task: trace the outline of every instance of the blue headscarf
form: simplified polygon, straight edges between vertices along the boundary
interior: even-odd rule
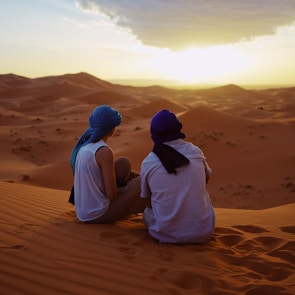
[[[88,120],[89,124],[89,128],[84,132],[75,146],[72,152],[70,160],[73,173],[75,169],[75,163],[77,154],[81,147],[87,144],[96,142],[112,131],[112,129],[120,124],[122,120],[122,117],[120,113],[114,109],[106,105],[102,105],[95,108],[92,113]]]

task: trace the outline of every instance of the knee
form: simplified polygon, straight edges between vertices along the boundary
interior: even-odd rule
[[[131,164],[128,158],[126,157],[119,157],[115,162],[115,174],[118,182],[127,184],[128,180],[129,181],[131,173]]]

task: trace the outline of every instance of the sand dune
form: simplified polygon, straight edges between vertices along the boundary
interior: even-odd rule
[[[157,112],[162,109],[167,109],[177,114],[186,110],[186,109],[177,103],[173,102],[170,100],[162,98],[156,98],[152,100],[152,101],[145,104],[140,103],[138,107],[132,108],[125,112],[129,118],[139,118],[143,119],[147,118],[150,122],[151,117]]]
[[[1,257],[1,294],[163,294],[293,294],[295,286],[294,261],[295,257],[294,248],[294,204],[256,212],[246,210],[216,209],[217,219],[215,238],[207,245],[185,245],[181,246],[158,244],[148,236],[139,216],[132,216],[127,220],[109,225],[88,225],[77,222],[72,206],[67,203],[68,191],[63,191],[1,182]]]
[[[136,87],[115,85],[84,73],[33,79],[12,75],[0,75],[0,127],[1,143],[0,190],[1,230],[0,234],[1,294],[229,294],[266,295],[295,293],[295,198],[295,143],[294,139],[295,121],[295,88],[248,90],[235,85],[230,85],[209,89],[169,89],[158,86],[150,87]],[[123,155],[130,157],[134,169],[139,171],[142,160],[152,148],[149,126],[151,116],[160,109],[166,108],[176,113],[183,124],[187,139],[202,148],[213,171],[208,187],[217,216],[214,239],[207,245],[172,245],[158,244],[149,237],[138,214],[116,224],[102,225],[81,224],[75,217],[74,207],[67,202],[72,182],[72,174],[69,163],[70,153],[76,141],[87,126],[87,119],[93,108],[102,102],[115,107],[123,114],[123,121],[109,142],[117,157]]]

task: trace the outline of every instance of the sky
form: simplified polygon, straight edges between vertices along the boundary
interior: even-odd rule
[[[295,0],[289,0],[136,0],[0,0],[0,74],[12,73],[32,78],[70,73],[86,72],[104,80],[127,79],[173,80],[186,84],[253,84],[295,85]]]

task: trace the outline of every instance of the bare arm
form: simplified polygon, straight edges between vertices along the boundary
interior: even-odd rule
[[[116,197],[117,193],[117,189],[115,173],[114,164],[114,159],[112,150],[108,147],[107,148],[106,146],[101,148],[97,151],[95,156],[97,164],[100,166],[102,173],[105,189],[106,196],[111,200]]]

